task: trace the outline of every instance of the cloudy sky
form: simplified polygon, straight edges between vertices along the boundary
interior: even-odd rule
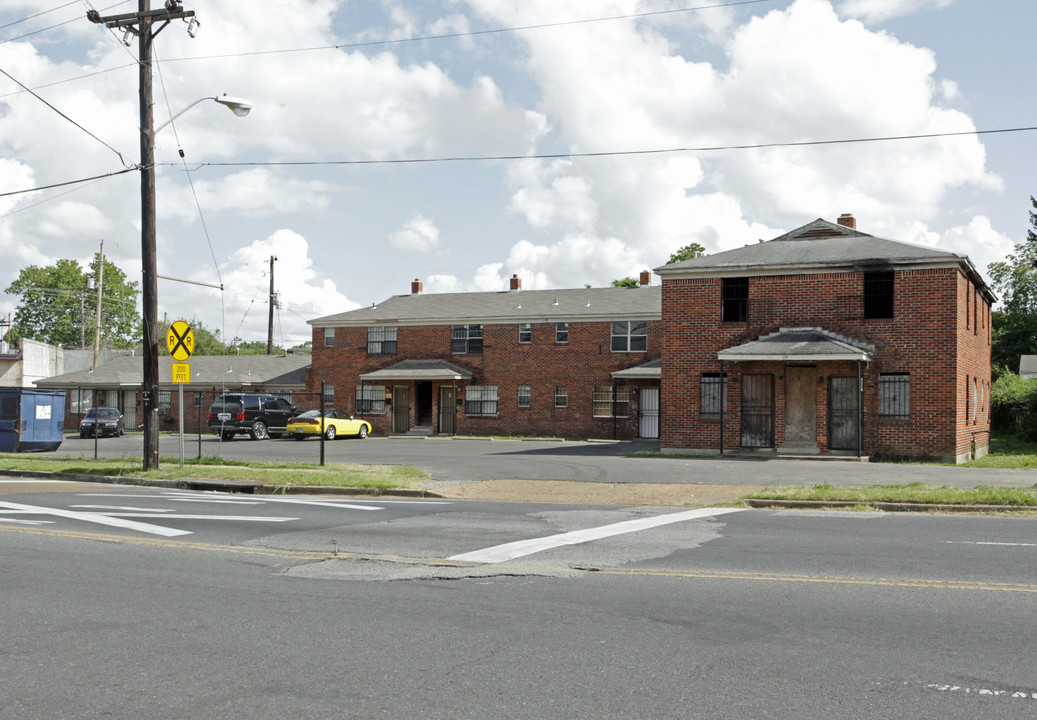
[[[1027,72],[1033,66],[1037,3],[1028,0],[537,0],[265,0],[187,0],[201,22],[195,38],[176,20],[156,38],[155,118],[160,123],[200,97],[226,94],[251,100],[254,110],[243,119],[206,100],[157,135],[159,274],[223,285],[224,291],[160,279],[159,316],[198,321],[228,338],[266,341],[271,255],[278,298],[274,341],[291,345],[311,338],[307,320],[376,303],[422,280],[426,292],[503,290],[514,273],[527,289],[598,286],[663,264],[674,250],[695,241],[713,252],[771,238],[815,219],[853,213],[864,232],[967,254],[983,272],[1026,236],[1037,132],[969,133],[1037,126]],[[84,17],[94,7],[105,16],[136,11],[137,1],[3,0],[0,20],[0,195],[116,173],[139,162],[137,47]],[[0,291],[25,267],[72,257],[86,264],[103,239],[106,255],[136,280],[140,273],[139,173],[131,173],[0,198]],[[941,138],[815,145],[811,142],[966,132]],[[0,293],[0,316],[15,311],[16,297]]]

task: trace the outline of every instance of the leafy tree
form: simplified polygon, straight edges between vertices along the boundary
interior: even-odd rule
[[[988,267],[991,283],[1001,300],[1001,309],[993,313],[992,323],[993,339],[993,363],[1000,373],[1002,368],[1014,372],[1018,371],[1020,354],[1037,354],[1037,232],[1037,213],[1031,212],[1027,241],[1017,245],[1004,261],[992,263]],[[1037,200],[1031,197],[1032,206],[1037,209]]]
[[[627,278],[613,280],[611,284],[612,287],[638,287],[640,283],[637,278],[629,277],[625,277]]]
[[[699,244],[693,242],[679,249],[671,255],[666,264],[670,264],[699,257],[705,255],[705,248]]]
[[[30,266],[21,270],[18,277],[4,292],[20,296],[9,335],[10,340],[27,338],[65,347],[75,347],[92,344],[96,317],[96,292],[87,290],[87,278],[96,278],[100,254],[95,252],[94,260],[86,271],[74,260],[63,259],[47,267]],[[139,346],[142,336],[142,319],[137,307],[138,282],[127,282],[125,272],[105,259],[102,285],[100,338],[103,347],[126,348]]]
[[[235,337],[227,352],[243,355],[265,355],[267,351],[267,345],[266,341],[244,341],[240,338]],[[273,354],[277,355],[284,354],[284,349],[276,345],[273,347]]]
[[[220,339],[220,333],[219,329],[210,330],[205,327],[202,322],[196,319],[192,319],[187,322],[191,326],[195,339],[193,354],[196,355],[215,356],[222,355],[226,352],[226,346]]]

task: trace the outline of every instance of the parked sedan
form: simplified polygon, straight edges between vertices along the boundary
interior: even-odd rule
[[[100,437],[109,436],[118,437],[124,435],[124,422],[123,415],[115,408],[102,407],[89,409],[81,420],[79,434],[81,438],[96,435]]]
[[[322,433],[327,440],[331,440],[340,435],[350,435],[366,439],[372,428],[371,424],[366,421],[356,419],[341,411],[335,410],[327,410],[322,418],[318,410],[311,410],[289,420],[286,430],[289,435],[298,440],[302,440],[310,436],[320,436]]]

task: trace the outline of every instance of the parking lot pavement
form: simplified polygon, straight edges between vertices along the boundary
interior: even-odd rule
[[[428,471],[436,484],[461,484],[494,480],[545,480],[603,483],[697,483],[713,485],[752,485],[757,486],[830,484],[843,486],[920,483],[970,488],[980,485],[1027,487],[1037,486],[1037,470],[968,468],[938,465],[859,462],[855,461],[745,457],[628,457],[631,452],[658,447],[650,442],[584,442],[529,440],[490,440],[467,438],[386,438],[346,439],[324,443],[327,463],[395,464],[410,465]],[[309,463],[319,463],[319,442],[276,439],[253,441],[241,438],[226,442],[209,435],[189,438],[185,444],[185,458],[218,456],[230,459]],[[96,443],[101,457],[133,457],[141,454],[140,435],[129,434],[121,438],[107,438]],[[54,455],[91,457],[95,446],[93,439],[81,440],[77,436],[66,440]],[[178,437],[164,434],[160,440],[160,454],[165,458],[177,456]]]

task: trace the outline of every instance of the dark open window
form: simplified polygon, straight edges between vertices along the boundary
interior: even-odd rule
[[[722,283],[722,322],[747,322],[748,314],[749,278],[723,278]]]
[[[864,272],[864,315],[865,319],[892,318],[894,313],[894,275],[893,271]]]

